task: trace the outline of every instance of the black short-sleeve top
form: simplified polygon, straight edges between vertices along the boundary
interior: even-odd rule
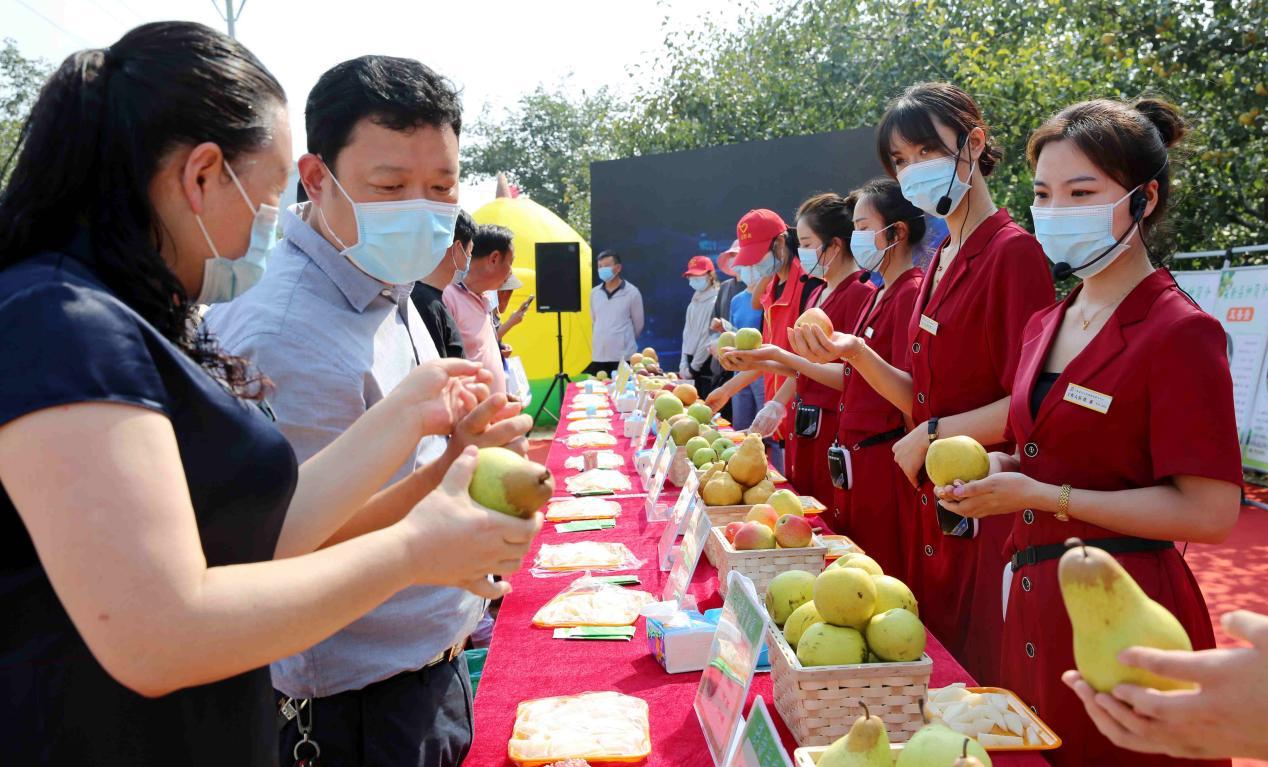
[[[207,564],[216,566],[271,560],[297,479],[296,459],[288,443],[257,405],[236,398],[108,289],[94,272],[94,258],[82,238],[63,252],[45,253],[0,271],[0,426],[43,408],[83,402],[126,403],[161,413],[170,420],[177,442]],[[276,765],[276,711],[267,667],[214,683],[185,689],[159,698],[144,698],[118,683],[97,663],[61,605],[9,495],[0,487],[0,724],[0,762],[27,765]]]

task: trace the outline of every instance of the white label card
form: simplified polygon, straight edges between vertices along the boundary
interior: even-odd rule
[[[727,767],[793,767],[787,751],[783,745],[764,702],[760,695],[755,699],[746,722],[742,719],[738,723],[742,728],[739,734],[739,744],[733,747],[732,757]]]
[[[696,503],[689,509],[682,542],[675,557],[662,594],[662,601],[676,600],[681,606],[689,603],[688,590],[711,528],[703,503]],[[694,605],[694,597],[689,602]]]
[[[939,324],[938,322],[924,314],[920,314],[919,327],[932,335],[936,336],[938,332]]]
[[[658,556],[661,571],[668,572],[674,559],[674,546],[678,539],[683,533],[689,514],[698,502],[699,475],[693,470],[685,482],[670,515],[670,519],[665,528],[658,546]]]
[[[645,515],[648,522],[663,521],[667,519],[667,510],[664,505],[659,503],[662,492],[669,473],[672,462],[677,451],[677,447],[672,440],[663,441],[654,456],[651,468],[651,473],[645,505]],[[664,430],[667,431],[667,425]]]
[[[1102,414],[1106,414],[1112,402],[1113,397],[1075,384],[1070,382],[1064,395],[1064,400]]]
[[[762,646],[766,621],[765,613],[752,581],[735,570],[728,573],[728,590],[711,649],[710,661],[703,671],[694,706],[715,766],[730,764],[741,724],[743,708]]]

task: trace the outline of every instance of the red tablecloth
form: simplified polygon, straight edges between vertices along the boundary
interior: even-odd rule
[[[517,704],[523,700],[593,691],[613,690],[645,699],[649,705],[653,751],[647,765],[700,765],[709,763],[707,748],[692,705],[700,679],[700,672],[667,674],[648,651],[644,621],[639,621],[634,639],[629,642],[554,640],[551,630],[533,628],[530,621],[537,610],[577,576],[536,578],[525,568],[510,579],[513,591],[502,603],[475,702],[475,739],[466,765],[489,767],[512,764],[506,756]],[[534,546],[534,555],[540,544],[588,540],[624,543],[646,563],[637,571],[642,588],[659,598],[667,576],[656,564],[656,545],[664,523],[647,523],[643,514],[644,496],[618,498],[622,511],[615,529],[560,535],[549,522]],[[971,685],[975,682],[931,635],[927,651],[934,661],[931,685],[937,687],[960,681]],[[702,558],[690,588],[702,610],[722,605],[717,592],[717,571]],[[796,744],[773,708],[770,674],[759,673],[753,683],[749,701],[759,693],[767,701],[790,755]],[[562,478],[576,473],[563,467],[564,458],[584,451],[568,449],[561,439],[552,444],[547,466],[556,473],[558,494],[562,495]],[[1036,767],[1047,763],[1035,754],[999,754],[992,757],[998,767]],[[626,456],[625,472],[631,476],[636,491],[641,488],[629,453],[630,441],[620,437],[614,450]],[[568,387],[566,403],[579,392],[576,385]],[[567,437],[565,420],[557,435]],[[613,418],[614,429],[620,431],[621,419]],[[676,490],[667,488],[670,503]]]

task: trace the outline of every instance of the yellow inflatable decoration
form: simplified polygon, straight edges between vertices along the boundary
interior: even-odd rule
[[[549,279],[550,275],[536,272],[535,247],[538,242],[578,242],[580,246],[580,283],[582,287],[582,312],[561,314],[565,372],[574,377],[590,363],[591,346],[590,287],[593,283],[590,246],[566,222],[544,207],[524,197],[499,197],[471,214],[478,224],[494,224],[507,227],[514,232],[515,272],[524,285],[513,292],[507,311],[513,311],[530,295],[537,293],[537,278]],[[504,339],[521,359],[533,393],[535,410],[555,374],[559,372],[556,345],[557,326],[555,313],[539,313],[534,303],[520,325],[510,331]],[[557,400],[552,396],[551,411]]]

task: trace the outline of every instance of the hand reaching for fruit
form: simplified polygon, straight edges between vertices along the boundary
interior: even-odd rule
[[[1263,727],[1263,712],[1268,706],[1268,617],[1242,610],[1225,614],[1221,620],[1228,635],[1251,642],[1252,646],[1191,652],[1158,650],[1136,647],[1125,650],[1118,658],[1122,663],[1166,677],[1196,682],[1201,689],[1162,691],[1124,684],[1109,693],[1096,693],[1077,671],[1066,671],[1062,680],[1075,691],[1098,730],[1119,747],[1147,753],[1162,753],[1178,758],[1201,759],[1236,757],[1268,759],[1268,729]]]
[[[477,363],[466,360],[449,358],[430,361],[413,369],[384,401],[418,418],[419,436],[449,434],[456,423],[488,396],[488,386],[492,380],[491,374]]]
[[[830,335],[826,334],[821,326],[813,324],[806,324],[788,329],[789,348],[795,353],[811,362],[825,364],[843,360],[849,363],[865,344],[862,339],[850,334],[834,332]]]
[[[410,559],[416,565],[417,583],[460,587],[486,599],[496,599],[510,592],[507,582],[492,583],[486,576],[490,573],[508,575],[519,569],[534,537],[542,526],[542,515],[535,510],[525,519],[479,506],[468,491],[477,466],[477,449],[469,446],[452,464],[440,486],[423,498],[397,526],[403,536]]]

